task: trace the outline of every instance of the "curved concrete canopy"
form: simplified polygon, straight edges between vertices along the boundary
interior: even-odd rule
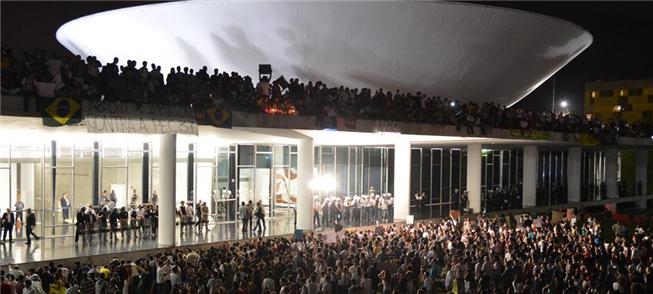
[[[64,24],[57,32],[58,41],[75,54],[96,56],[104,63],[116,56],[123,62],[128,59],[151,61],[162,66],[163,73],[167,74],[169,67],[178,65],[196,68],[207,65],[210,72],[216,67],[223,71],[235,71],[256,78],[259,64],[272,63],[274,76],[298,77],[303,81],[324,81],[330,86],[382,88],[386,90],[418,91],[468,101],[490,101],[511,105],[524,97],[590,45],[593,38],[588,32],[571,23],[547,16],[515,10],[463,3],[435,2],[381,1],[332,2],[320,1],[297,2],[293,1],[186,1],[131,7],[86,16]]]

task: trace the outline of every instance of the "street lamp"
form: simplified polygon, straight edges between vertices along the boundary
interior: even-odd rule
[[[559,110],[564,114],[568,114],[569,112],[568,108],[569,104],[567,101],[568,100],[562,100],[559,104],[561,109]]]
[[[560,106],[563,108],[566,108],[568,106],[568,102],[564,100],[560,102]]]

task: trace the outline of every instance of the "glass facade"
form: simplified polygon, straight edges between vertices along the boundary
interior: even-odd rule
[[[443,217],[448,216],[451,210],[459,210],[467,205],[463,197],[466,187],[467,165],[467,149],[458,147],[413,147],[411,155],[411,213],[419,219]],[[517,208],[521,206],[521,190],[523,166],[521,150],[497,150],[483,149],[482,153],[481,182],[481,206],[483,211]]]
[[[108,203],[118,208],[149,203],[159,188],[158,141],[155,137],[141,136],[127,136],[128,140],[118,140],[99,135],[93,140],[76,139],[51,141],[34,140],[20,143],[0,143],[0,207],[14,210],[21,225],[15,226],[15,237],[20,238],[26,237],[23,225],[26,208],[31,208],[35,213],[37,221],[35,234],[48,238],[73,236],[76,212],[79,208]],[[297,150],[295,145],[220,145],[210,142],[196,142],[196,137],[183,138],[177,142],[176,184],[176,207],[180,206],[182,201],[195,205],[200,202],[207,202],[210,212],[210,223],[236,222],[239,201],[261,201],[267,210],[268,216],[279,218],[293,218],[297,194]]]
[[[538,155],[538,175],[536,200],[537,206],[543,206],[561,204],[567,203],[567,168],[568,152],[564,150],[554,150],[550,151],[540,151]]]
[[[159,189],[159,149],[157,136],[129,135],[114,136],[102,134],[54,140],[21,140],[16,143],[0,142],[0,207],[15,210],[19,220],[24,221],[24,209],[33,208],[37,218],[36,235],[50,237],[73,236],[76,211],[81,207],[113,202],[116,208],[150,203]],[[203,201],[209,206],[209,223],[235,223],[240,202],[262,202],[268,217],[294,219],[296,214],[297,192],[297,146],[278,144],[246,144],[224,143],[209,137],[180,136],[177,142],[176,175],[176,208],[182,201],[196,205]],[[344,207],[347,197],[375,194],[389,199],[389,193],[394,193],[394,148],[390,146],[341,146],[321,145],[314,148],[314,178],[320,185],[312,189],[321,204],[327,199],[340,198]],[[467,149],[463,146],[424,146],[414,145],[411,150],[410,213],[419,219],[445,217],[453,210],[463,209],[467,170]],[[481,211],[521,208],[523,151],[515,149],[482,149],[481,165]],[[540,150],[538,158],[537,205],[550,205],[566,202],[567,150]],[[581,176],[582,180],[581,197],[582,201],[602,199],[605,192],[605,154],[599,150],[587,150],[582,153]],[[353,212],[346,216],[350,221],[367,218],[362,212],[355,217]],[[24,237],[24,230],[17,230],[16,237]],[[386,219],[393,217],[386,214],[382,216]],[[334,220],[328,211],[329,220]]]
[[[252,201],[252,203],[261,202],[265,208],[267,216],[289,218],[295,218],[295,208],[297,197],[297,153],[295,145],[237,145],[237,151],[238,158],[236,167],[238,175],[238,179],[236,187],[238,203]]]
[[[411,194],[410,213],[419,219],[434,218],[444,216],[448,216],[451,209],[457,209],[460,202],[460,196],[466,185],[466,150],[459,148],[445,148],[428,146],[426,147],[413,147],[411,153]]]
[[[316,190],[316,194],[320,200],[325,197],[332,195],[340,197],[373,193],[376,194],[393,193],[394,148],[382,146],[348,147],[350,146],[316,146],[314,152],[314,176],[325,181],[325,185]]]
[[[481,207],[482,211],[492,211],[522,208],[522,187],[523,165],[523,152],[520,150],[515,150],[505,149],[501,150],[491,149],[482,149],[482,156],[481,201]]]
[[[605,182],[605,166],[606,158],[605,153],[600,150],[588,150],[582,152],[581,167],[581,201],[585,201],[600,200],[605,198],[606,189]]]
[[[411,208],[411,212],[417,219],[431,218],[435,218],[443,216],[448,216],[451,209],[457,209],[460,202],[460,196],[466,185],[466,150],[459,148],[421,147],[411,149]]]

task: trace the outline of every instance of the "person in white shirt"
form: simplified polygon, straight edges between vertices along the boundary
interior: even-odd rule
[[[69,199],[68,198],[66,193],[63,193],[62,197],[60,199],[60,205],[62,210],[62,214],[64,223],[67,223],[68,219],[69,219],[71,203]]]
[[[382,221],[388,221],[388,206],[386,201],[385,198],[381,197],[380,199],[379,197],[379,208],[381,212],[380,215],[379,219]]]
[[[370,209],[369,211],[370,205],[369,195],[363,195],[361,201],[361,215],[362,213],[361,221],[364,223],[368,222],[370,214]]]
[[[32,287],[32,283],[30,279],[26,279],[24,283],[25,283],[23,289],[21,293],[18,294],[36,294],[36,292]]]
[[[170,274],[172,268],[169,262],[159,261],[157,265],[156,276],[157,292],[162,293],[169,293],[170,289],[167,289],[166,280],[170,279],[169,273]]]
[[[171,269],[170,277],[171,285],[174,288],[175,285],[180,285],[180,287],[182,282],[181,277],[181,272],[179,267],[177,266],[173,266]]]
[[[379,194],[376,194],[374,198],[371,203],[371,208],[373,212],[374,219],[375,221],[382,220],[382,216],[381,215],[382,213],[380,205],[381,198]]]
[[[13,268],[10,264],[8,267],[9,267],[8,273],[16,277],[24,276],[24,273],[19,267],[14,265]]]
[[[315,274],[312,274],[305,282],[301,289],[301,294],[318,294],[320,289],[320,285],[317,282],[317,278]]]
[[[355,209],[354,214],[354,220],[356,220],[359,224],[362,220],[363,208],[362,199],[359,195],[355,195],[354,198],[354,205]]]
[[[388,216],[390,222],[393,222],[394,220],[394,199],[391,193],[387,193],[386,204],[387,202],[388,210]]]
[[[192,225],[194,222],[195,218],[194,213],[194,209],[192,205],[193,204],[189,202],[185,208],[186,211],[187,225]]]
[[[321,206],[319,200],[320,199],[315,199],[313,203],[313,220],[314,224],[316,227],[320,227],[320,216]]]
[[[265,291],[266,289],[270,291],[271,293],[276,291],[276,288],[274,279],[272,278],[273,274],[271,271],[269,271],[266,276],[262,283],[262,290]]]
[[[343,214],[343,221],[345,224],[349,224],[350,222],[352,211],[351,212],[352,201],[351,197],[348,195],[344,197],[343,206],[344,209]]]

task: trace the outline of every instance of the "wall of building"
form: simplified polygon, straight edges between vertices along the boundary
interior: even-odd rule
[[[604,120],[618,119],[631,122],[643,120],[648,121],[653,120],[653,78],[646,80],[637,80],[594,82],[586,84],[584,98],[585,114],[590,114],[594,117]]]

